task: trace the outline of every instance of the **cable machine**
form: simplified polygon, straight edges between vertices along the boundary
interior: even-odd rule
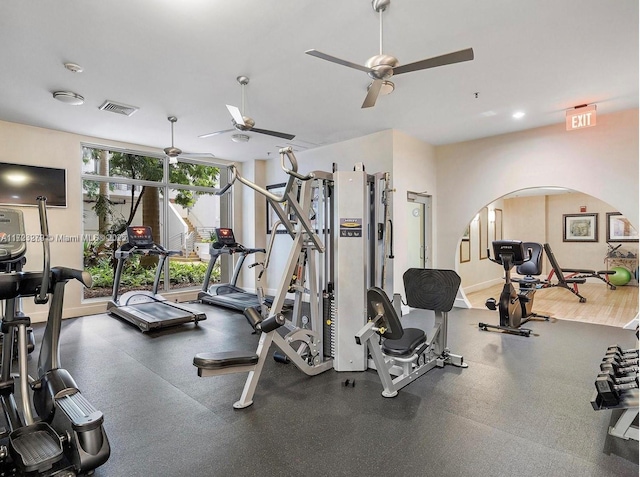
[[[245,315],[254,328],[262,333],[256,353],[200,353],[195,356],[194,363],[201,377],[245,371],[249,372],[241,398],[233,406],[241,409],[250,405],[270,346],[274,342],[288,359],[307,375],[316,375],[333,368],[337,371],[365,371],[368,365],[366,348],[355,343],[355,335],[367,322],[367,289],[374,285],[391,292],[392,278],[387,285],[386,261],[393,256],[388,232],[391,223],[390,204],[390,173],[368,174],[360,164],[351,171],[315,171],[306,175],[299,174],[297,161],[290,147],[279,150],[281,167],[288,177],[283,194],[278,196],[242,177],[234,166],[230,166],[231,180],[219,193],[224,193],[237,181],[265,196],[283,228],[293,241],[271,307],[260,312],[254,308],[245,309]],[[294,307],[290,316],[283,316],[283,305],[287,294],[294,294]]]

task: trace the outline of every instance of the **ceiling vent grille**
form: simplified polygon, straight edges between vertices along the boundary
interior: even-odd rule
[[[99,108],[101,110],[109,111],[114,113],[121,114],[126,116],[130,116],[140,109],[137,107],[115,102],[110,100],[106,100]]]

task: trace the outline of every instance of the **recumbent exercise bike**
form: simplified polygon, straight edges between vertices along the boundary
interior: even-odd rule
[[[491,328],[522,336],[529,337],[532,330],[520,327],[533,318],[540,318],[548,321],[550,316],[540,315],[533,312],[533,302],[537,286],[541,283],[540,279],[534,277],[542,274],[542,245],[534,242],[525,242],[513,240],[492,241],[495,259],[491,257],[490,250],[487,250],[489,260],[503,266],[505,273],[505,283],[498,302],[493,298],[486,299],[485,306],[492,311],[498,309],[500,318],[500,325],[493,325],[482,323],[478,324],[479,328],[486,331]],[[516,279],[511,278],[511,270],[515,265],[518,274],[524,275],[524,278]],[[513,282],[519,283],[519,290],[514,289]]]

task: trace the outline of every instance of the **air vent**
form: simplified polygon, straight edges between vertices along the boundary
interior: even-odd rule
[[[126,116],[130,116],[140,109],[134,106],[127,105],[108,100],[107,100],[98,108],[101,110],[109,111],[114,113],[121,114]]]

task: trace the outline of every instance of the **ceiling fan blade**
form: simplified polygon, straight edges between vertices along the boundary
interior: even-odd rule
[[[377,79],[372,82],[370,86],[366,97],[361,107],[362,108],[366,108],[373,107],[375,104],[379,95],[381,88],[383,84],[383,80]]]
[[[363,65],[361,65],[344,60],[338,58],[321,52],[314,49],[305,51],[306,55],[307,54],[335,63],[345,66],[363,71],[369,73],[371,69]]]
[[[223,130],[205,134],[198,136],[200,138],[206,138],[217,135],[233,131],[237,130],[234,128],[231,129]]]
[[[435,57],[396,67],[393,70],[394,75],[420,70],[456,63],[473,60],[474,58],[473,48],[469,48],[467,49],[458,51]]]
[[[217,157],[214,154],[210,153],[193,153],[185,152],[187,153],[182,153],[179,158],[186,159],[184,158],[189,159],[189,158],[193,159],[206,158],[213,158]]]
[[[295,135],[268,130],[255,128],[251,128],[250,131],[272,136],[281,138],[289,140],[292,140],[295,136]]]
[[[226,105],[226,106],[232,117],[235,122],[236,123],[241,125],[244,126],[245,124],[242,114],[238,108],[234,106]]]

